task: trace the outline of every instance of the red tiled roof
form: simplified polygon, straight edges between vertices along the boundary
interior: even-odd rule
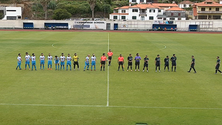
[[[139,4],[129,7],[132,8],[138,8],[142,9],[153,8],[161,8],[158,6],[156,6],[152,4]]]
[[[169,11],[185,11],[185,10],[178,7],[173,7],[171,8],[166,10]]]
[[[132,6],[126,6],[114,8],[115,9],[121,9],[136,8],[144,9],[151,8],[159,8],[160,9],[166,7],[178,7],[178,5],[176,4],[162,3],[154,3],[152,4],[139,4]]]
[[[177,7],[179,6],[175,3],[172,4],[168,3],[153,3],[153,5],[161,7]]]
[[[110,15],[130,15],[127,13],[113,13]]]
[[[128,6],[122,6],[124,7],[119,7],[113,9],[128,9],[130,7]]]
[[[193,4],[195,3],[188,0],[185,0],[179,3],[180,4]]]
[[[212,7],[221,7],[222,5],[222,4],[217,3],[211,0],[206,0],[200,3],[196,3],[193,5],[197,6],[201,6]],[[207,4],[207,2],[212,2],[212,4]]]

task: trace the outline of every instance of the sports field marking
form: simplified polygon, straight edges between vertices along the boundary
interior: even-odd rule
[[[0,106],[31,106],[46,107],[85,107],[100,108],[125,108],[140,109],[174,109],[189,110],[222,110],[222,108],[206,108],[190,107],[156,107],[140,106],[113,106],[97,105],[63,105],[47,104],[16,104],[4,103],[0,103]]]
[[[54,44],[52,44],[52,47],[54,47]]]
[[[109,67],[108,65],[107,74],[107,105],[106,105],[108,108],[109,104]],[[109,32],[108,35],[108,50],[107,53],[109,50]]]
[[[166,45],[162,45],[165,47],[160,50],[162,50],[167,48],[167,46]]]

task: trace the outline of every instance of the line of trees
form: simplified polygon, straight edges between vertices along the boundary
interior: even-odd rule
[[[50,19],[54,19],[59,20],[73,18],[87,18],[92,17],[92,20],[94,20],[94,17],[101,18],[108,18],[109,14],[112,13],[114,8],[126,5],[128,5],[128,0],[0,0],[1,3],[12,4],[12,3],[17,4],[25,4],[25,12],[23,17],[29,19],[46,19],[44,20]],[[29,9],[26,8],[28,7]]]
[[[44,19],[50,19],[52,18],[58,20],[73,18],[85,18],[92,17],[92,19],[93,21],[95,17],[102,18],[107,18],[109,14],[113,12],[113,8],[118,7],[116,6],[128,5],[128,0],[113,2],[110,0],[89,0],[81,1],[72,0],[68,1],[64,0],[33,0],[34,2],[32,9],[33,11],[33,17],[36,19],[38,19],[44,15]]]

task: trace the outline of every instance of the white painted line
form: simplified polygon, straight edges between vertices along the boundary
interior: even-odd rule
[[[52,44],[52,47],[54,47],[54,44]]]
[[[167,46],[166,45],[162,45],[165,47],[159,50],[162,50],[167,48]]]
[[[107,102],[106,106],[109,106],[109,67],[108,65],[107,76]],[[108,53],[109,51],[109,32],[108,34]]]
[[[108,107],[104,105],[64,105],[48,104],[16,104],[4,103],[0,103],[0,106],[32,106],[47,107],[85,107],[100,108],[125,108],[140,109],[174,109],[189,110],[222,110],[222,108],[206,108],[190,107],[156,107],[140,106],[108,106]]]
[[[51,107],[105,107],[107,106],[101,105],[62,105],[48,104],[14,104],[4,103],[0,103],[0,105],[5,106],[41,106],[48,107],[46,106]]]

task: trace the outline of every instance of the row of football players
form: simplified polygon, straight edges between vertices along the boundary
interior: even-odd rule
[[[76,67],[77,67],[79,71],[79,58],[77,54],[75,53],[72,59],[69,53],[67,57],[64,56],[64,53],[62,53],[60,57],[56,56],[54,57],[55,69],[55,70],[59,70],[65,69],[65,60],[67,61],[66,64],[66,69],[67,71],[69,67],[70,71],[72,69],[71,62],[72,61],[73,61],[74,69],[75,71]],[[33,69],[37,70],[36,65],[36,57],[34,53],[33,52],[31,57],[28,53],[29,52],[26,52],[25,59],[25,70],[26,70],[28,66],[29,70],[33,70]],[[94,70],[96,70],[96,59],[95,54],[92,54],[92,56],[90,60],[90,55],[87,55],[86,59],[85,57],[85,61],[84,72],[86,69],[89,70],[89,64],[91,61],[91,71],[94,67]],[[45,57],[43,53],[42,52],[39,58],[40,62],[40,70],[45,68]],[[16,71],[17,69],[21,70],[21,66],[22,60],[21,54],[19,52],[17,59],[17,64]],[[48,62],[48,70],[52,70],[52,64],[53,58],[49,52],[48,58],[47,56]],[[101,67],[102,68],[105,70],[105,63],[107,60],[105,54],[105,52],[101,58],[100,63],[102,64]],[[110,61],[108,62],[111,62],[112,56],[113,54],[111,50],[109,50],[108,54]],[[31,69],[30,67],[30,61],[32,65]],[[110,66],[110,63],[109,64]]]
[[[67,57],[66,58],[62,52],[61,57],[55,56],[54,60],[55,64],[55,70],[59,69],[59,65],[61,70],[63,69],[64,71],[65,67],[65,60],[67,60],[66,67],[66,69],[67,71],[69,66],[71,71],[72,68],[71,67],[71,62],[73,59],[74,71],[77,65],[78,71],[79,69],[79,58],[76,53],[74,54],[73,58],[72,58],[69,53]],[[171,71],[177,72],[176,71],[176,62],[177,58],[175,54],[173,54],[173,56],[169,59],[168,55],[164,60],[164,72],[166,69],[167,68],[169,72],[169,61],[173,62],[172,63]],[[93,67],[95,72],[96,68],[96,58],[94,53],[91,58],[90,60],[90,55],[87,55],[86,59],[85,57],[85,62],[84,71],[87,70],[89,70],[89,66],[91,62],[91,70],[93,70]],[[113,53],[110,49],[108,53],[107,52],[108,58],[107,60],[105,53],[104,52],[100,60],[101,66],[100,64],[100,69],[102,72],[102,68],[104,72],[105,71],[105,67],[106,61],[109,60],[109,66],[110,66],[113,54]],[[27,51],[26,53],[25,60],[25,71],[28,65],[30,71],[30,61],[32,61],[32,71],[34,67],[36,71],[36,58],[34,52],[31,57],[29,55]],[[139,53],[137,53],[134,59],[135,61],[135,71],[140,71],[140,62],[141,58],[139,55]],[[124,65],[123,67],[124,62],[124,58],[120,53],[120,56],[118,58],[118,72],[121,66],[123,71],[124,71]],[[133,58],[131,54],[130,53],[127,59],[128,61],[127,72],[130,68],[132,72],[132,66]],[[40,69],[44,69],[45,61],[45,57],[42,52],[40,58]],[[155,59],[156,73],[158,69],[160,73],[160,57],[158,54],[157,57]],[[52,62],[53,58],[50,53],[48,56],[48,70],[52,70]],[[146,69],[148,73],[148,63],[149,59],[146,54],[144,61],[143,71]],[[21,60],[22,62],[21,54],[18,54],[17,61],[18,59],[18,64],[16,68],[17,71],[18,67],[21,71]],[[195,65],[195,59],[193,55],[192,57],[191,66],[189,72],[193,69],[196,74],[196,71],[194,67]],[[221,74],[221,71],[219,70],[220,64],[220,60],[218,56],[217,59],[216,69],[215,73],[217,73],[218,70]]]

